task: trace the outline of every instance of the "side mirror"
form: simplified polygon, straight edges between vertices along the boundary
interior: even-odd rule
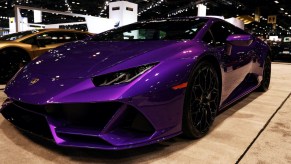
[[[231,44],[231,45],[238,46],[248,46],[253,42],[253,38],[252,35],[244,34],[232,34],[234,35],[229,35],[227,38],[227,42]]]

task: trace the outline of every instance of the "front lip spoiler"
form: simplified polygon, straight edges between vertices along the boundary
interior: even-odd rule
[[[148,145],[150,145],[161,142],[168,139],[172,138],[181,134],[183,133],[181,132],[179,132],[165,137],[159,138],[161,139],[156,139],[148,142],[144,142],[136,144],[129,145],[123,146],[116,146],[108,147],[104,148],[106,147],[90,146],[82,146],[71,144],[58,144],[57,142],[57,145],[64,147],[69,147],[86,148],[91,149],[108,150],[124,150],[129,149],[136,148]]]
[[[65,147],[85,148],[90,149],[108,150],[124,150],[128,149],[141,147],[143,146],[150,145],[161,142],[168,139],[175,137],[181,134],[183,133],[181,132],[180,132],[164,137],[160,139],[156,139],[149,142],[145,142],[137,144],[130,145],[124,146],[114,146],[110,147],[92,146],[81,146],[77,144],[69,143],[61,143],[63,144],[56,143],[54,139],[50,139],[37,134],[19,127],[11,123],[17,129],[25,133],[31,137],[36,137],[45,140],[50,143],[54,144],[58,146]]]

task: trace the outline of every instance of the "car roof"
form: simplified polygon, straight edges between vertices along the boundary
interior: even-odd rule
[[[32,30],[29,31],[36,31],[34,32],[33,33],[17,39],[14,41],[18,42],[22,41],[26,39],[42,33],[51,32],[67,32],[80,33],[87,34],[93,36],[94,34],[87,32],[75,30],[69,29],[62,29],[52,28],[48,28],[50,29],[46,29]]]
[[[189,17],[181,17],[165,18],[161,18],[149,20],[136,22],[137,23],[145,23],[158,22],[173,21],[191,21],[199,19],[201,20],[205,20],[214,19],[212,18],[216,19],[213,17],[202,17],[196,16],[193,16]]]

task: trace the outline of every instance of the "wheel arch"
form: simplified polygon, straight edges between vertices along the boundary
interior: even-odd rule
[[[221,68],[219,63],[219,59],[215,56],[210,54],[206,54],[204,55],[200,58],[198,60],[192,69],[193,71],[198,64],[199,63],[205,61],[207,61],[211,63],[211,65],[212,63],[214,67],[218,74],[220,94],[221,94],[222,90],[222,75]]]
[[[22,53],[20,53],[22,58],[23,57],[25,57],[23,58],[27,60],[27,62],[28,62],[32,60],[31,55],[24,49],[20,47],[5,47],[1,49],[0,52],[6,50],[16,50]]]

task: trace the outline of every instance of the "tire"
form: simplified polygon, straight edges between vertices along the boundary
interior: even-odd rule
[[[268,89],[270,84],[271,70],[271,60],[270,56],[267,56],[265,60],[263,73],[263,78],[259,87],[258,86],[258,91],[262,92],[266,92]]]
[[[15,74],[18,70],[29,62],[30,58],[25,56],[28,56],[21,51],[16,49],[5,49],[7,50],[2,50],[0,53],[0,66],[1,64],[0,71],[0,84],[6,84]]]
[[[207,61],[201,61],[195,68],[192,72],[190,78],[186,91],[184,106],[183,113],[183,128],[182,126],[184,136],[188,138],[195,139],[200,138],[207,134],[216,116],[217,112],[219,108],[220,94],[220,84],[217,71],[211,63]]]

